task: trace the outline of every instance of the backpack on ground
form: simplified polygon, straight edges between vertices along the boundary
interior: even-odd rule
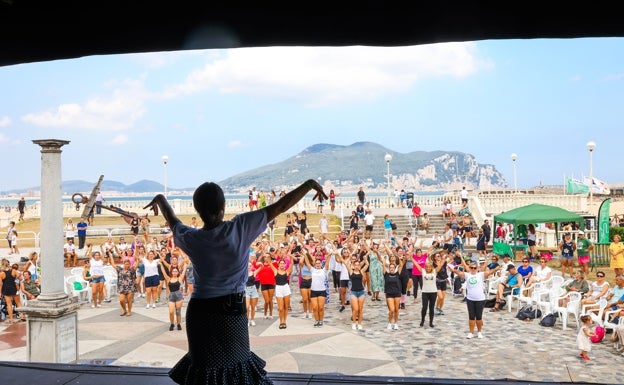
[[[522,320],[539,318],[543,315],[540,309],[535,310],[532,306],[528,305],[524,305],[518,312],[516,316],[516,318]]]
[[[539,324],[542,326],[548,327],[552,327],[555,325],[557,318],[557,314],[555,313],[550,313],[546,315],[541,319]]]

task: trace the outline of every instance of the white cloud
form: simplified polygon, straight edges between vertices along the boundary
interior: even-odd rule
[[[82,103],[66,103],[42,112],[28,114],[21,117],[23,121],[42,127],[63,128],[72,128],[84,130],[109,130],[116,131],[131,128],[136,120],[143,116],[145,112],[144,102],[148,95],[144,90],[142,78],[141,80],[130,80],[113,84],[115,88],[108,97],[95,96]]]
[[[483,68],[490,68],[493,63],[479,58],[475,42],[411,46],[407,47],[281,47],[236,49],[224,51],[224,56],[210,61],[206,66],[191,73],[183,83],[169,88],[163,93],[163,97],[175,97],[181,94],[190,94],[213,88],[221,92],[271,96],[302,101],[308,104],[324,104],[345,102],[375,98],[385,94],[402,92],[413,87],[418,80],[433,77],[447,76],[460,78],[468,76]]]
[[[238,140],[232,140],[228,142],[228,148],[238,148],[245,147],[245,145],[242,141]]]
[[[2,116],[4,117],[0,117],[0,128],[8,127],[11,123],[11,119],[7,116]]]
[[[618,73],[616,74],[610,74],[605,77],[605,80],[608,81],[618,81],[623,79],[624,77],[624,73]]]
[[[118,145],[122,145],[127,143],[128,141],[128,136],[124,134],[118,134],[112,139],[111,144]]]

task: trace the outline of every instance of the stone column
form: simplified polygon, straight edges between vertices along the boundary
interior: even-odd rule
[[[40,218],[41,248],[41,293],[37,300],[27,302],[28,306],[21,309],[27,316],[27,343],[28,361],[35,362],[72,363],[78,359],[77,309],[81,306],[76,298],[68,296],[64,291],[64,264],[62,231],[63,223],[61,161],[61,147],[70,141],[48,139],[32,141],[41,147],[41,214]]]

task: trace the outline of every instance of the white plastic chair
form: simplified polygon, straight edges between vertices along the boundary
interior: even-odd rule
[[[117,294],[117,271],[112,266],[104,266],[105,285],[108,297],[110,298],[112,295]]]
[[[79,277],[73,275],[69,275],[69,276],[65,278],[66,285],[69,292],[72,296],[77,296],[81,299],[86,296],[85,300],[91,303],[92,296],[92,292],[90,284],[86,281]],[[75,282],[81,283],[82,289],[77,289],[74,283]]]
[[[541,310],[543,315],[550,314],[548,313],[553,313],[552,308],[552,297],[559,297],[559,293],[557,289],[540,288],[535,290],[534,295],[534,303],[536,307],[536,312],[539,308]]]
[[[578,321],[580,308],[580,303],[583,295],[579,292],[574,292],[572,291],[562,296],[556,297],[551,298],[551,311],[558,314],[558,318],[562,319],[562,329],[566,330],[567,326],[568,316],[571,314],[576,323],[577,328],[580,326]],[[562,306],[558,303],[563,300],[567,301],[567,304]]]
[[[605,329],[605,330],[610,329],[615,332],[615,327],[618,325],[624,324],[624,317],[619,317],[619,321],[616,323],[610,321],[613,315],[618,313],[622,310],[618,308],[619,309],[613,310],[609,309],[609,310],[604,312],[604,319],[602,325]]]
[[[565,279],[561,276],[554,276],[554,275],[548,280],[544,282],[548,282],[548,287],[553,288],[560,288],[563,286]]]
[[[83,276],[83,267],[74,267],[70,270],[70,274],[73,275],[77,276],[82,278]]]
[[[602,319],[602,315],[606,307],[607,303],[606,299],[602,298],[604,299],[600,299],[597,303],[590,304],[586,304],[582,305],[581,311],[580,315],[599,315],[601,320]]]
[[[512,312],[513,303],[514,299],[516,299],[518,303],[518,305],[517,309],[520,309],[520,301],[519,299],[524,288],[524,285],[521,285],[517,294],[514,294],[515,288],[512,291],[508,296],[507,294],[506,301],[507,299],[508,312]]]

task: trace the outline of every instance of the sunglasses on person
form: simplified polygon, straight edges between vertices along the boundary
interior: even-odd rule
[[[524,260],[521,262],[525,263],[529,263],[529,261],[528,260]]]
[[[475,270],[478,268],[475,266],[470,266],[469,269],[471,270]]]
[[[606,276],[603,274],[597,274],[596,277],[600,278],[604,278]]]

